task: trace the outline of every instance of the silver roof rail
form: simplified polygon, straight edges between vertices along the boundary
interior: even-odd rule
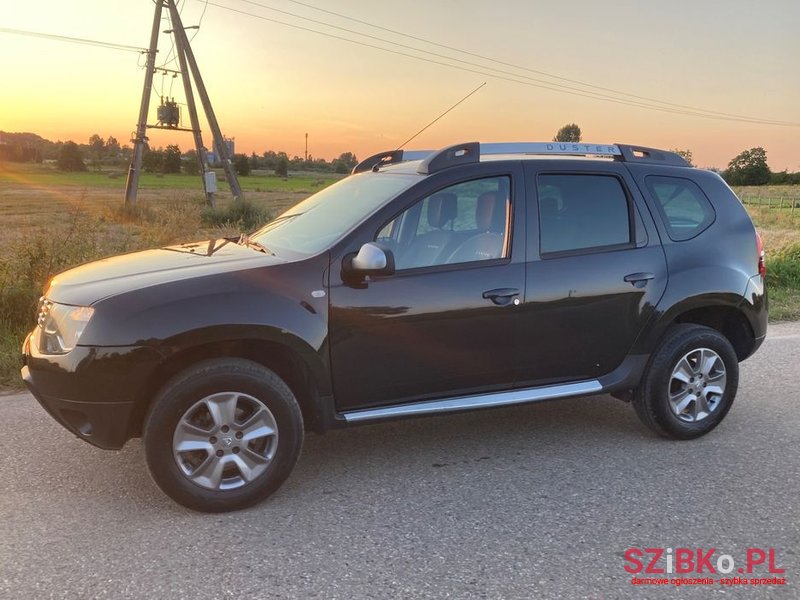
[[[413,160],[423,160],[416,171],[421,174],[429,174],[455,165],[479,162],[481,156],[500,155],[546,155],[599,156],[630,163],[659,164],[686,167],[690,166],[681,156],[674,152],[639,146],[623,144],[608,144],[560,142],[527,142],[495,143],[468,142],[447,147],[437,151],[413,151],[395,150],[374,155],[364,160],[354,168],[353,173],[377,169],[384,165]]]
[[[551,154],[566,155],[616,156],[621,156],[622,152],[617,145],[608,144],[575,143],[553,142],[528,142],[524,143],[480,143],[480,149],[481,155],[513,154],[526,154],[547,155]]]
[[[384,152],[373,155],[359,162],[352,170],[352,174],[360,173],[365,171],[376,170],[382,166],[406,161],[421,160],[437,151],[431,150],[425,150],[411,151],[398,149]]]

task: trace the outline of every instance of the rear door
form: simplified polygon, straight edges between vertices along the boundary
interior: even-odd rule
[[[637,337],[653,314],[656,305],[667,285],[666,261],[655,226],[644,202],[624,167],[617,163],[598,162],[591,171],[577,170],[566,161],[551,162],[537,161],[525,165],[528,208],[528,233],[525,300],[521,312],[521,329],[519,386],[592,379],[609,373],[621,364]]]

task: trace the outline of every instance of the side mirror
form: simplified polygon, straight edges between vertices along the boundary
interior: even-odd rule
[[[344,258],[342,268],[344,274],[364,277],[370,275],[392,275],[395,271],[395,263],[392,251],[384,245],[374,242],[370,242],[363,244],[358,253],[354,255],[350,254]]]

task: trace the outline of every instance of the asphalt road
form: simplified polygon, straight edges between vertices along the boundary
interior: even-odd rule
[[[255,508],[227,515],[199,515],[178,507],[160,493],[147,475],[141,443],[134,441],[119,453],[98,450],[76,439],[54,422],[27,394],[0,397],[0,598],[706,598],[711,597],[800,598],[800,323],[773,326],[761,352],[742,365],[740,393],[724,424],[706,437],[692,442],[670,442],[650,435],[627,405],[606,396],[370,426],[308,437],[296,470],[278,494]],[[635,587],[623,567],[625,550],[632,547],[717,548],[716,556],[729,553],[741,567],[747,547],[774,548],[778,566],[784,568],[787,585],[770,587]]]

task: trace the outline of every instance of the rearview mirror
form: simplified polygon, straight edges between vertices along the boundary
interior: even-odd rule
[[[343,273],[363,276],[372,275],[390,275],[394,273],[395,269],[394,257],[392,251],[384,245],[374,242],[368,242],[363,245],[357,254],[346,256],[342,265]]]

